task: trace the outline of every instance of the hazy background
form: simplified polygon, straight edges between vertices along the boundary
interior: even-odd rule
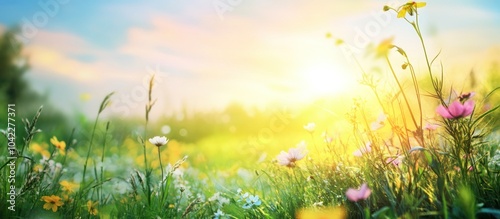
[[[102,98],[111,91],[116,91],[110,112],[125,115],[143,114],[147,87],[145,83],[154,72],[157,78],[154,96],[159,100],[153,113],[157,115],[169,115],[184,108],[190,110],[223,109],[228,103],[238,102],[246,106],[264,106],[271,103],[286,105],[307,103],[321,97],[356,93],[360,74],[341,48],[335,46],[333,40],[325,37],[327,32],[360,50],[387,37],[396,36],[394,43],[403,46],[413,59],[420,60],[420,50],[416,44],[416,37],[409,26],[391,12],[382,12],[383,4],[400,5],[407,1],[381,1],[367,0],[345,1],[319,0],[315,1],[277,0],[147,1],[58,1],[54,0],[28,1],[1,0],[0,5],[0,31],[17,25],[20,29],[17,38],[24,43],[23,55],[27,56],[30,68],[25,78],[36,91],[44,95],[62,111],[68,113],[77,111],[89,115],[94,115]],[[429,1],[426,7],[421,9],[421,25],[432,55],[442,50],[441,60],[446,60],[447,73],[462,82],[468,77],[470,70],[500,58],[500,8],[495,1],[455,1]],[[417,64],[417,70],[424,70],[426,66]]]

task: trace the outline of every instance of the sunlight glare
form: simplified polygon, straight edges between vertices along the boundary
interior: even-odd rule
[[[315,96],[335,95],[339,93],[347,90],[352,84],[352,78],[333,64],[318,63],[316,64],[310,65],[300,70],[299,74],[300,74],[299,78],[304,86],[302,88],[305,93]]]

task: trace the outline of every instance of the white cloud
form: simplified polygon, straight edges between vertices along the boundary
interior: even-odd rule
[[[112,89],[128,96],[133,88],[139,86],[147,73],[146,66],[158,66],[169,75],[158,90],[158,97],[166,101],[165,105],[180,108],[183,103],[199,107],[214,105],[221,106],[233,100],[261,104],[267,101],[296,98],[303,88],[304,70],[331,63],[339,72],[338,78],[350,84],[357,73],[344,77],[345,71],[351,69],[340,52],[324,36],[328,31],[351,42],[356,33],[355,28],[376,20],[371,13],[381,11],[382,3],[352,1],[339,3],[323,0],[319,2],[289,1],[244,1],[224,14],[224,20],[220,20],[209,0],[193,8],[188,3],[176,5],[174,13],[170,3],[157,3],[155,8],[145,4],[111,7],[102,10],[122,18],[128,27],[124,42],[115,48],[103,48],[92,44],[83,38],[70,32],[42,30],[26,48],[34,73],[41,75],[55,75],[69,81],[67,86],[78,86],[80,90],[91,90],[95,96],[103,96]],[[458,30],[443,29],[429,44],[436,46],[441,40],[456,54],[465,51],[472,53],[488,47],[499,33],[482,27],[463,34]],[[374,42],[391,34],[397,34],[396,42],[407,45],[415,36],[408,33],[409,27],[404,30],[401,18],[397,20],[392,12],[392,20],[377,36],[369,39]],[[478,23],[492,19],[492,13],[484,15],[480,9],[475,9],[466,14],[462,5],[443,12],[443,16],[456,17],[457,10],[465,14],[459,19],[466,20],[468,16],[475,17],[469,22]],[[429,5],[422,12],[422,17],[427,17],[421,25],[429,25],[432,17],[441,12]],[[445,23],[454,22],[450,19],[432,19]],[[131,12],[136,12],[140,9],[138,16],[130,16]],[[481,40],[480,36],[489,36],[487,40]]]

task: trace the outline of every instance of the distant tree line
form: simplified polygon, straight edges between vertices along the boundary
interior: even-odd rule
[[[54,104],[49,103],[47,95],[43,95],[35,91],[25,77],[30,68],[29,63],[29,57],[23,55],[23,43],[16,38],[18,31],[18,27],[10,27],[0,33],[0,114],[0,120],[1,124],[6,124],[7,104],[15,104],[16,116],[16,133],[18,140],[22,140],[22,136],[25,136],[24,127],[21,122],[23,118],[27,118],[31,119],[35,114],[39,107],[43,105],[43,111],[37,126],[47,135],[55,135],[54,131],[61,131],[60,127],[66,127],[66,118],[61,111],[56,108]]]

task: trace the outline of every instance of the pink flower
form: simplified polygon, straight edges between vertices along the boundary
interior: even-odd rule
[[[385,125],[384,121],[387,119],[387,115],[386,115],[382,113],[378,116],[377,121],[371,123],[370,127],[372,131],[375,131],[381,128]]]
[[[357,190],[353,188],[349,188],[346,193],[346,197],[351,201],[356,202],[360,200],[365,200],[370,196],[371,192],[366,183],[363,183],[360,188],[361,189]]]
[[[424,128],[425,129],[431,131],[436,130],[439,126],[439,125],[431,123],[427,123]]]
[[[461,101],[468,100],[468,99],[473,97],[475,94],[475,92],[470,92],[468,93],[462,94],[459,96],[458,97],[459,100]]]
[[[316,125],[316,124],[311,122],[307,124],[305,126],[304,124],[304,129],[309,132],[311,133],[314,132]]]
[[[470,100],[469,100],[462,104],[460,101],[456,100],[446,108],[445,106],[441,105],[436,109],[437,113],[441,115],[443,117],[449,119],[453,119],[462,118],[471,115],[474,108],[474,101]]]
[[[278,164],[289,167],[295,167],[295,162],[300,160],[304,158],[307,153],[307,150],[306,150],[304,145],[299,144],[296,148],[290,148],[288,152],[282,151],[281,152],[277,157]]]
[[[328,136],[326,137],[325,137],[324,141],[329,144],[332,143],[333,139],[333,138]]]
[[[365,146],[353,152],[353,155],[357,157],[362,157],[363,155],[363,154],[371,152],[371,144],[369,141]]]
[[[370,125],[370,129],[373,131],[375,131],[383,127],[384,126],[384,122],[383,122],[375,121],[377,122],[372,122]]]
[[[398,167],[402,162],[404,158],[404,156],[399,156],[395,157],[391,157],[386,159],[386,163],[389,163],[387,164],[391,163],[395,166]]]
[[[323,132],[322,134],[322,138],[323,137],[325,142],[329,144],[333,141],[333,137],[329,136],[327,132]]]

